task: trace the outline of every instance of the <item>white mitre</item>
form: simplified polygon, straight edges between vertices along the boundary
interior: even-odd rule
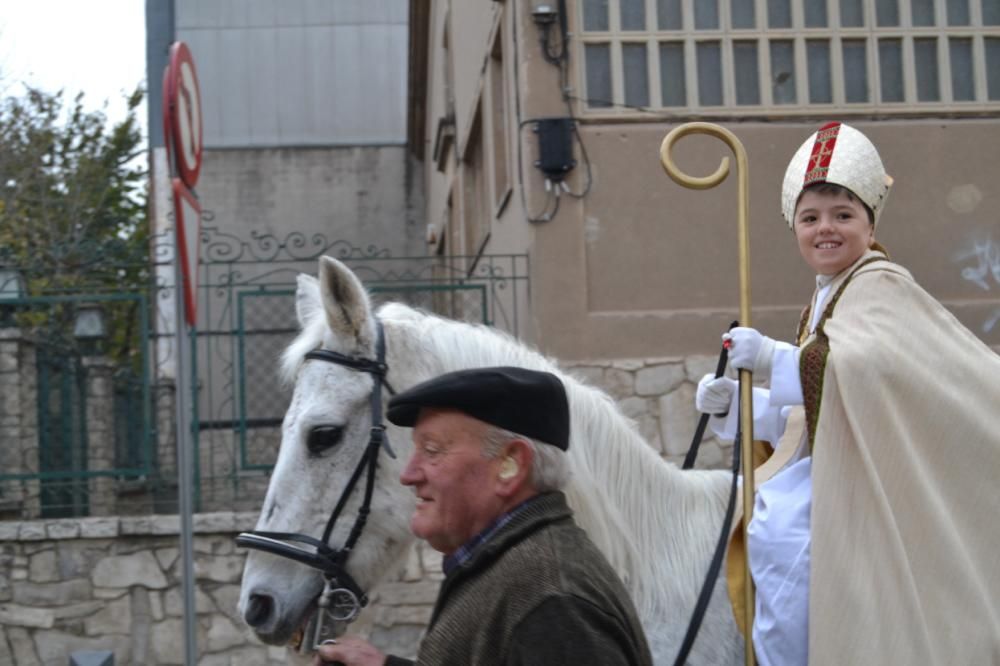
[[[792,228],[796,203],[803,189],[812,184],[825,182],[843,186],[853,193],[872,210],[876,225],[893,181],[886,172],[876,148],[864,134],[850,126],[840,122],[832,122],[825,125],[807,139],[792,157],[785,174],[782,190],[782,213],[788,225]]]

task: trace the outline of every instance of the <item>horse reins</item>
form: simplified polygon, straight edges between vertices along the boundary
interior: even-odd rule
[[[720,572],[729,538],[735,511],[739,473],[741,466],[740,428],[741,420],[737,414],[737,430],[733,448],[732,477],[730,491],[723,523],[714,554],[701,589],[684,638],[673,666],[683,666],[693,646],[708,607],[714,586]],[[687,470],[693,468],[701,441],[709,419],[709,414],[702,414],[690,447],[681,469]],[[722,348],[714,377],[718,378],[723,375],[728,359],[728,346],[724,344]],[[730,325],[730,330],[739,324],[735,321]]]
[[[368,602],[367,595],[346,570],[346,563],[366,524],[373,496],[379,451],[384,448],[390,458],[396,458],[388,442],[382,417],[382,386],[392,395],[395,391],[387,381],[388,366],[385,361],[385,344],[383,326],[376,319],[376,359],[350,356],[324,349],[318,349],[306,353],[304,359],[328,362],[372,375],[375,380],[370,399],[371,421],[370,439],[360,460],[351,476],[330,516],[320,539],[299,533],[262,531],[241,532],[236,538],[237,545],[287,558],[319,570],[325,579],[325,587],[317,605],[336,621],[351,622]],[[331,548],[328,543],[336,523],[363,472],[367,474],[363,501],[345,544],[339,549]],[[323,624],[320,620],[316,628],[318,636]],[[311,550],[296,544],[310,546]]]

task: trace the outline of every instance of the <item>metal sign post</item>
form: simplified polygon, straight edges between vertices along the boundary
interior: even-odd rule
[[[202,133],[200,95],[194,62],[190,52],[184,42],[176,42],[171,46],[169,61],[163,79],[163,100],[164,136],[171,170],[179,176],[171,180],[175,230],[174,280],[176,291],[175,324],[177,357],[176,376],[176,436],[178,451],[178,484],[184,618],[185,663],[189,666],[197,665],[196,624],[196,604],[193,553],[193,519],[195,486],[193,476],[194,457],[197,453],[194,443],[193,412],[196,386],[192,362],[196,317],[201,209],[193,190],[200,172],[202,153]]]
[[[185,665],[194,666],[197,662],[196,625],[196,612],[193,555],[193,457],[195,453],[193,443],[192,397],[194,393],[190,377],[191,345],[195,339],[191,333],[193,329],[186,324],[182,296],[186,280],[179,260],[180,238],[175,236],[178,240],[175,246],[175,282],[178,297],[175,313],[177,363],[175,380],[176,432],[178,475],[178,508],[180,524],[182,575],[182,592],[184,612]]]

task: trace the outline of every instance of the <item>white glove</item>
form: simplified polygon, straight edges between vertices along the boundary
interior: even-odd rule
[[[706,374],[699,382],[696,390],[695,403],[696,409],[700,412],[719,416],[723,416],[728,413],[737,385],[736,381],[724,376],[717,378],[712,374]]]
[[[731,366],[736,369],[746,369],[757,375],[770,376],[775,346],[775,341],[752,328],[736,327],[723,335],[723,341],[730,341],[728,358]]]

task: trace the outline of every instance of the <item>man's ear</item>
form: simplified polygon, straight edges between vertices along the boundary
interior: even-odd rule
[[[503,461],[502,459],[498,475],[501,480],[508,480],[513,478],[519,473],[519,466],[516,460],[513,456],[504,456]]]
[[[524,439],[513,439],[505,445],[505,450],[500,456],[500,463],[497,469],[497,482],[498,494],[504,497],[511,497],[532,486],[532,475],[533,453],[531,447]]]

